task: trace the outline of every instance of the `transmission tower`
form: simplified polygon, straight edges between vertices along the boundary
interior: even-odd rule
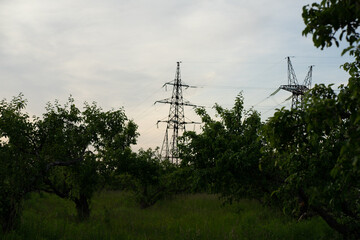
[[[310,66],[306,77],[305,78],[304,82],[302,85],[298,83],[296,75],[290,60],[290,57],[287,57],[288,73],[288,85],[281,85],[279,89],[282,89],[288,91],[292,93],[292,103],[291,108],[293,109],[297,107],[301,101],[305,92],[309,90],[311,87],[312,75],[312,71],[313,65]]]
[[[160,120],[156,123],[164,122],[167,123],[167,126],[165,134],[160,153],[162,159],[167,159],[174,163],[178,164],[180,160],[179,156],[178,141],[179,134],[183,133],[185,130],[185,125],[188,124],[198,124],[198,123],[190,121],[189,122],[185,121],[184,106],[190,106],[195,107],[197,106],[187,101],[184,101],[182,91],[183,93],[183,88],[194,88],[194,86],[191,86],[181,83],[180,64],[182,62],[177,62],[176,72],[174,81],[168,82],[163,85],[163,87],[169,85],[173,86],[172,97],[162,100],[157,101],[154,103],[161,103],[170,104],[170,108],[167,121]]]

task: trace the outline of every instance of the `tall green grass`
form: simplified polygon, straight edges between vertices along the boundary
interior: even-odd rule
[[[78,222],[76,217],[75,206],[70,202],[48,194],[34,194],[26,203],[21,225],[19,229],[1,237],[5,239],[52,239],[56,240],[61,239],[127,239],[144,240],[151,239],[155,240],[168,239],[251,239],[327,239],[342,239],[319,218],[315,218],[299,223],[285,216],[281,213],[265,207],[254,201],[244,200],[232,205],[224,205],[216,196],[203,194],[177,196],[170,199],[160,201],[149,209],[140,209],[130,194],[122,192],[103,192],[93,198],[91,217],[87,222]]]

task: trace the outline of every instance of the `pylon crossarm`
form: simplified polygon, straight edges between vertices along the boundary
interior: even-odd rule
[[[158,120],[156,124],[157,125],[157,129],[159,124],[160,123],[168,123],[168,121],[160,120]]]
[[[181,84],[177,84],[173,82],[169,82],[167,83],[166,83],[162,86],[165,87],[167,85],[169,85],[183,87],[186,89],[189,88],[199,88],[196,86],[192,86],[185,84],[179,83]]]
[[[202,124],[199,122],[189,121],[191,122],[182,122],[182,124]]]
[[[291,63],[290,57],[287,57],[288,73],[288,85],[281,85],[279,88],[287,91],[292,93],[292,96],[289,98],[292,98],[292,103],[291,108],[293,109],[297,108],[299,104],[302,100],[303,99],[303,95],[311,88],[312,74],[312,67],[314,66],[310,66],[310,68],[306,77],[303,85],[298,84],[297,78],[296,77],[295,72]],[[273,94],[269,95],[271,96],[275,95],[278,91],[277,89]]]
[[[157,103],[164,103],[171,104],[172,102],[171,103],[171,98],[168,98],[166,99],[155,101],[154,105]]]
[[[183,105],[187,106],[198,107],[198,106],[193,104],[189,101],[185,99],[183,99]]]
[[[189,102],[185,102],[180,104],[181,105],[188,106],[197,107],[197,105],[192,104]]]
[[[303,95],[306,91],[310,90],[306,87],[308,86],[300,85],[281,85],[280,88],[281,89],[285,90],[297,95]]]
[[[170,100],[172,99],[163,99],[165,100],[160,100],[155,102],[154,105],[157,103],[173,104],[174,102]],[[188,102],[181,102],[183,103],[179,102],[181,103],[177,103],[177,105],[188,106],[197,107],[197,105],[192,104]]]
[[[168,123],[168,121],[163,120],[159,120],[158,119],[157,124],[160,123]]]
[[[188,86],[190,85],[179,83],[170,82],[166,83],[162,86],[165,87],[167,85],[177,86],[182,87],[188,88],[191,87],[195,87],[193,86]]]

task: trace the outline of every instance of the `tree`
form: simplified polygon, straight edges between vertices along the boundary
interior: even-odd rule
[[[260,171],[259,167],[260,151],[262,144],[259,139],[261,126],[261,120],[259,115],[255,110],[245,111],[243,105],[243,96],[239,94],[232,109],[225,109],[216,104],[214,107],[220,120],[215,120],[210,117],[203,108],[197,109],[197,112],[202,119],[203,125],[202,133],[188,132],[184,134],[184,142],[181,146],[182,158],[182,166],[189,167],[195,172],[194,176],[195,186],[199,187],[204,190],[210,187],[213,192],[220,193],[229,200],[247,197],[261,199],[266,188],[265,175]]]
[[[301,108],[289,110],[282,109],[278,111],[268,120],[263,132],[275,163],[284,176],[284,180],[280,183],[276,194],[285,206],[295,215],[302,218],[311,211],[318,214],[333,228],[347,237],[358,239],[360,235],[360,204],[359,200],[360,180],[359,169],[356,161],[359,155],[358,141],[359,137],[359,125],[353,117],[357,115],[360,107],[359,102],[354,104],[352,96],[349,92],[349,87],[342,87],[340,92],[337,96],[330,86],[316,85],[305,98]],[[353,108],[346,107],[351,101]]]
[[[171,163],[167,160],[161,161],[156,152],[157,150],[153,151],[151,148],[146,150],[141,149],[136,153],[132,153],[131,156],[125,164],[121,161],[118,161],[118,165],[114,173],[112,187],[116,189],[124,189],[132,191],[135,195],[135,199],[139,204],[141,208],[147,208],[155,204],[159,200],[175,192],[176,190],[172,184],[173,177],[172,175],[175,171],[177,169],[175,164]]]
[[[5,99],[0,102],[0,162],[1,166],[0,173],[0,221],[3,231],[9,231],[15,228],[20,219],[22,202],[30,192],[42,190],[56,194],[61,197],[72,200],[75,204],[79,219],[83,220],[88,218],[90,213],[90,202],[94,192],[100,189],[110,177],[115,167],[121,159],[111,157],[115,154],[126,159],[130,151],[130,145],[136,143],[137,127],[133,122],[128,120],[123,109],[103,112],[95,103],[91,105],[85,104],[83,112],[77,108],[72,97],[63,107],[57,101],[53,104],[48,104],[42,119],[36,117],[30,118],[28,114],[24,112],[26,102],[21,94],[8,103]]]
[[[147,151],[139,150],[135,160],[131,166],[130,173],[135,180],[135,185],[133,189],[136,195],[137,200],[140,204],[141,208],[146,208],[151,206],[164,196],[166,189],[166,183],[164,178],[166,169],[163,168],[163,165],[160,160],[152,150],[148,149]]]
[[[137,127],[132,121],[128,121],[123,109],[117,110],[113,110],[105,112],[94,103],[90,105],[86,103],[82,112],[75,106],[74,99],[70,98],[68,102],[62,107],[57,101],[53,104],[48,103],[43,119],[37,122],[38,132],[41,149],[40,156],[46,167],[44,174],[44,181],[47,187],[44,190],[54,193],[63,198],[70,199],[75,203],[79,219],[83,220],[88,218],[90,214],[90,202],[94,192],[100,189],[105,184],[106,180],[114,169],[116,162],[122,160],[111,158],[116,153],[124,157],[124,153],[129,152],[131,144],[135,144],[137,135],[136,131]]]
[[[360,115],[359,110],[360,106],[359,85],[360,49],[359,45],[360,35],[358,31],[360,24],[360,2],[352,0],[323,0],[319,3],[304,6],[302,15],[306,26],[303,32],[305,36],[312,34],[314,45],[323,49],[331,46],[334,42],[338,47],[340,41],[345,39],[348,44],[341,54],[348,53],[355,58],[353,63],[344,63],[343,68],[349,72],[350,76],[347,86],[341,86],[339,95],[335,94],[330,87],[318,86],[308,95],[302,109],[291,111],[280,110],[269,121],[266,135],[274,151],[278,152],[275,157],[281,164],[288,177],[284,185],[296,191],[301,195],[307,206],[324,218],[330,226],[349,237],[359,238],[359,178],[359,167],[358,160],[360,152],[359,142],[360,138],[360,130],[359,125]],[[316,182],[309,186],[309,179]]]
[[[36,158],[36,142],[34,141],[36,128],[35,124],[31,121],[28,114],[21,112],[26,107],[26,103],[21,94],[15,97],[9,102],[3,99],[0,103],[0,192],[0,223],[3,231],[8,232],[15,228],[18,224],[21,216],[23,200],[27,197],[30,192],[35,190],[39,185],[40,174],[39,169],[39,163]]]

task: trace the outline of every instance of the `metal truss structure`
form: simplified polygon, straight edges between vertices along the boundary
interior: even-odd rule
[[[312,77],[312,73],[313,65],[310,66],[306,77],[303,84],[299,84],[297,80],[297,78],[289,57],[287,57],[288,73],[288,85],[281,85],[280,88],[281,89],[288,91],[292,93],[292,103],[291,108],[297,108],[301,101],[306,91],[307,92],[311,87]]]
[[[165,83],[163,86],[164,87],[168,85],[173,86],[172,97],[162,100],[157,101],[154,103],[161,103],[170,104],[170,108],[168,116],[168,120],[164,121],[160,120],[156,123],[164,122],[167,123],[167,126],[165,134],[160,153],[161,159],[168,159],[170,162],[178,164],[180,160],[178,145],[178,137],[186,130],[185,127],[186,124],[198,124],[195,122],[189,121],[188,123],[185,119],[184,106],[196,107],[197,106],[183,99],[183,88],[194,88],[194,86],[190,86],[182,83],[181,79],[180,66],[181,62],[177,62],[177,66],[176,71],[175,78],[173,81]]]

